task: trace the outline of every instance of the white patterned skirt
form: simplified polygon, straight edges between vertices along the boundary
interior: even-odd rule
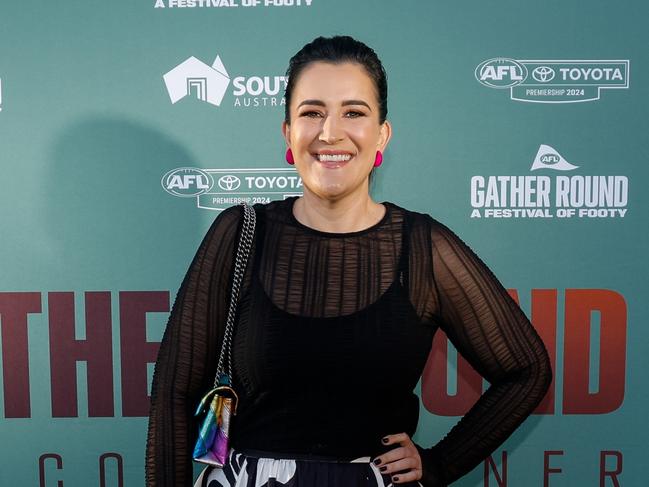
[[[246,452],[246,454],[231,449],[227,463],[222,469],[209,467],[205,468],[195,483],[194,487],[357,487],[422,487],[419,482],[392,484],[390,475],[381,474],[369,457],[363,457],[348,461],[337,461],[328,459],[308,458],[274,458],[262,452]]]

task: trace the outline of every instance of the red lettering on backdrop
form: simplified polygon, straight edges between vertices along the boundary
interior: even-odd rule
[[[48,459],[54,459],[56,463],[56,469],[61,471],[63,467],[63,461],[61,456],[57,454],[53,453],[45,453],[39,457],[39,483],[40,487],[46,487],[45,461]],[[63,487],[64,485],[62,480],[57,480],[57,487]]]
[[[567,289],[565,301],[563,408],[563,414],[608,414],[621,406],[624,397],[626,366],[626,317],[627,313],[625,299],[618,293],[610,290],[588,289]],[[591,321],[591,311],[600,311],[599,392],[589,393],[589,372]]]
[[[74,292],[52,292],[48,295],[49,311],[51,383],[52,391],[52,417],[78,417],[77,398],[76,361],[86,361],[87,366],[88,416],[93,417],[107,417],[114,416],[112,337],[111,328],[111,292],[85,292],[85,310],[86,340],[75,340],[75,321]]]
[[[620,487],[621,485],[617,477],[618,475],[622,473],[623,465],[623,457],[621,452],[617,451],[600,451],[600,487],[606,487],[606,476],[611,478],[613,487]],[[616,468],[612,471],[608,471],[606,468],[606,456],[614,456],[616,460]]]
[[[563,456],[564,452],[562,449],[558,451],[544,451],[544,474],[543,487],[549,487],[549,475],[552,473],[561,473],[562,469],[557,467],[552,469],[549,465],[550,460],[550,456],[559,455]]]
[[[489,473],[490,467],[494,474],[495,479],[498,487],[507,487],[507,452],[503,451],[501,456],[502,476],[499,473],[496,465],[491,455],[486,458],[484,462],[484,487],[489,487]]]
[[[30,406],[28,344],[28,313],[41,313],[41,294],[37,292],[18,292],[16,293],[0,293],[0,316],[2,345],[4,404],[4,413],[6,418],[29,418],[31,414]]]
[[[565,316],[563,410],[565,414],[606,414],[620,407],[624,398],[626,363],[626,303],[619,293],[609,290],[568,289],[565,293]],[[77,417],[76,361],[87,361],[88,379],[88,416],[113,416],[113,368],[110,301],[110,292],[85,292],[86,314],[86,340],[76,340],[74,334],[74,293],[49,292],[50,359],[52,383],[52,413],[54,417]],[[144,416],[148,415],[147,364],[155,362],[159,343],[146,341],[146,312],[169,312],[169,295],[168,291],[120,292],[122,395],[124,416]],[[1,327],[5,418],[30,418],[28,323],[27,314],[41,312],[41,292],[0,293],[0,323]],[[457,393],[448,395],[447,339],[442,333],[437,333],[422,378],[422,401],[427,410],[437,415],[462,416],[475,402],[482,391],[482,379],[460,355],[457,360]],[[557,303],[557,289],[532,290],[531,311],[532,321],[548,350],[553,367],[556,363]],[[600,313],[599,391],[589,393],[591,317],[593,311]],[[535,412],[543,414],[554,413],[554,380],[552,387]],[[518,302],[516,290],[509,290],[512,297]]]
[[[117,453],[105,453],[100,456],[99,460],[100,480],[100,487],[106,487],[106,461],[108,458],[112,458],[116,460],[117,468],[117,483],[118,487],[124,487],[123,468],[123,460],[121,455]]]
[[[146,312],[169,312],[169,291],[140,291],[138,292],[119,292],[120,306],[121,368],[122,390],[122,410],[123,416],[139,417],[148,415],[150,398],[148,394],[147,373],[147,363],[155,363],[159,347],[159,342],[146,342]]]
[[[564,414],[604,414],[616,410],[623,403],[626,368],[626,304],[622,295],[612,290],[567,289],[565,293],[565,314],[563,408]],[[427,410],[436,415],[457,416],[465,414],[481,393],[482,379],[460,355],[457,359],[457,392],[453,396],[447,393],[448,374],[447,355],[447,339],[441,332],[434,337],[432,349],[422,376],[422,401]],[[532,290],[531,310],[532,322],[546,346],[554,371],[556,362],[557,304],[557,290],[552,289]],[[598,311],[600,316],[599,392],[589,394],[590,329],[592,311]],[[538,414],[552,414],[555,410],[555,372],[550,389],[534,412]],[[518,303],[517,291],[509,290],[510,295]]]

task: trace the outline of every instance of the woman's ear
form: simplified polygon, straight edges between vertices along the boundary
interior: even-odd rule
[[[290,148],[290,123],[289,125],[286,121],[282,121],[282,132],[286,142],[288,148],[289,146]]]
[[[386,120],[381,126],[380,131],[378,144],[376,149],[382,151],[383,153],[392,135],[392,128],[390,122]]]

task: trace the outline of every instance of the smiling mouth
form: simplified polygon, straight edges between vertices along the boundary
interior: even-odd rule
[[[332,169],[341,167],[347,164],[351,160],[353,156],[350,154],[315,154],[314,157],[320,164],[327,168],[332,168]]]

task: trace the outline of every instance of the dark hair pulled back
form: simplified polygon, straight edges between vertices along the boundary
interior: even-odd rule
[[[286,73],[288,80],[285,92],[285,121],[290,124],[290,106],[293,89],[302,71],[311,63],[321,61],[337,64],[348,62],[358,63],[363,66],[376,87],[379,110],[379,122],[383,123],[387,116],[387,78],[384,68],[375,51],[362,42],[356,40],[349,36],[335,36],[328,38],[320,36],[304,46],[291,58]]]

